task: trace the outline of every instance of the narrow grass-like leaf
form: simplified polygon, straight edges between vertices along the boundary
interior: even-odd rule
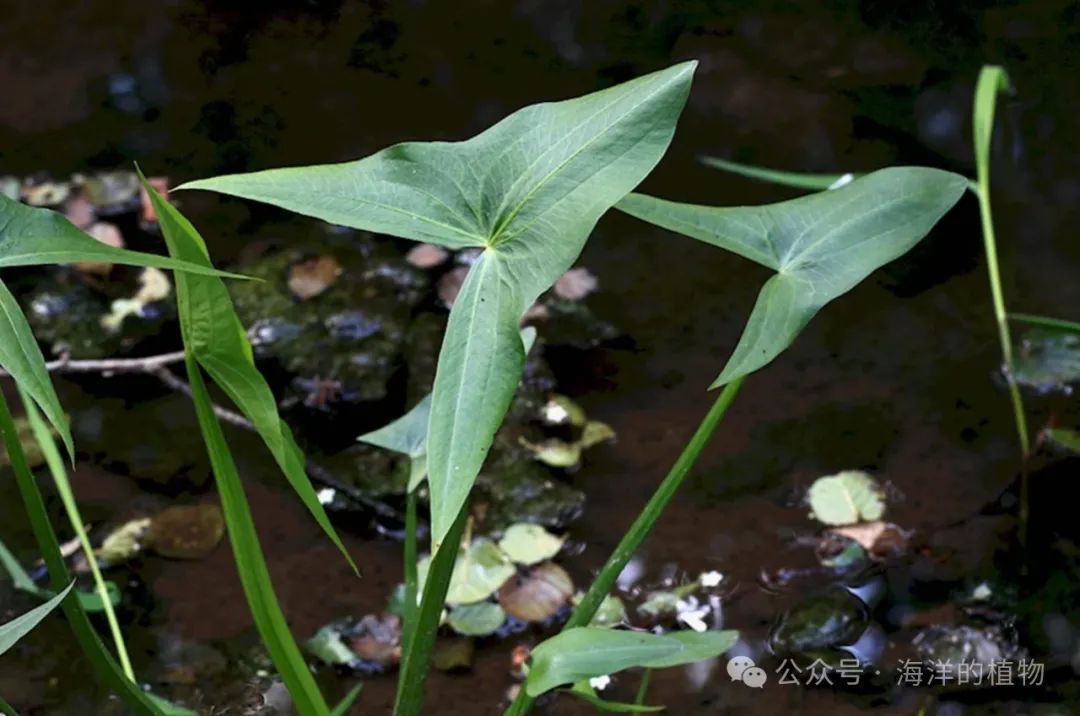
[[[34,478],[27,464],[6,400],[0,390],[0,429],[16,481],[30,524],[47,567],[53,589],[58,592],[67,588],[72,582],[55,534],[49,521],[47,510]],[[100,639],[77,600],[62,600],[61,606],[83,653],[103,684],[119,696],[133,714],[159,716],[160,712],[142,690],[126,676]]]
[[[24,614],[8,622],[0,624],[0,656],[4,653],[29,632],[60,604],[74,586],[74,581],[63,590],[45,603],[33,608]]]
[[[27,206],[0,194],[0,268],[21,266],[92,261],[184,271],[207,275],[237,278],[245,277],[198,264],[191,263],[174,258],[117,248],[101,243],[78,228],[62,215],[52,210]]]
[[[33,401],[22,388],[17,387],[34,437],[41,449],[53,479],[70,524],[80,544],[94,580],[96,591],[109,628],[118,660],[125,674],[131,681],[135,681],[135,676],[113,606],[107,583],[103,577],[82,519],[69,481],[64,463],[49,428],[41,416]]]
[[[332,525],[304,470],[305,460],[288,427],[279,416],[274,395],[255,365],[251,347],[224,283],[218,277],[177,273],[176,278],[177,305],[185,347],[252,423],[292,487],[320,526],[356,571],[356,567]],[[170,253],[187,262],[208,268],[212,266],[204,241],[188,220],[173,206],[164,200],[140,173],[140,178],[153,203]]]
[[[685,63],[573,100],[528,106],[466,142],[401,143],[360,161],[334,165],[274,170],[195,181],[180,188],[207,189],[269,203],[334,223],[454,248],[477,247],[485,249],[471,270],[451,312],[447,333],[439,358],[428,431],[428,458],[433,544],[440,545],[465,501],[520,377],[523,358],[516,327],[525,310],[573,264],[599,217],[650,173],[667,148],[688,93],[695,63]]]
[[[52,590],[43,588],[37,585],[2,541],[0,541],[0,567],[10,578],[15,589],[31,594],[43,600],[48,600],[55,596],[56,592]],[[75,594],[83,610],[89,613],[105,611],[101,596],[96,592],[86,592],[79,590],[75,590]],[[113,581],[105,581],[108,604],[115,606],[120,602],[120,593],[119,588]]]
[[[17,712],[0,696],[0,715],[5,716],[18,716]]]
[[[660,226],[729,250],[777,272],[763,287],[738,346],[712,387],[720,386],[762,368],[784,350],[822,307],[851,289],[874,270],[909,251],[958,200],[967,187],[967,180],[958,175],[930,168],[900,167],[879,170],[838,189],[766,206],[725,208],[676,203],[633,193],[617,205],[620,210]]]
[[[1009,313],[1007,317],[1019,322],[1042,327],[1053,328],[1080,333],[1080,322],[1077,322],[1064,319],[1021,313]]]
[[[529,696],[535,697],[561,685],[616,672],[632,667],[665,668],[716,657],[731,647],[737,639],[737,632],[676,633],[667,635],[589,627],[580,627],[566,630],[536,646],[531,655],[531,666],[524,686]]]
[[[346,716],[360,694],[364,685],[361,681],[351,689],[334,708],[331,712],[331,716]]]
[[[777,170],[730,161],[715,157],[704,156],[699,159],[707,166],[761,181],[796,188],[818,191],[834,188],[860,176],[852,173],[828,174],[793,172]]]
[[[315,682],[291,633],[275,594],[240,478],[216,416],[200,370],[190,353],[185,361],[199,424],[210,458],[229,535],[242,585],[258,631],[300,714],[324,716],[329,710]]]

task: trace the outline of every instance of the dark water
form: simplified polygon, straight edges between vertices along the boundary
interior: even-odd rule
[[[761,203],[792,193],[708,170],[694,157],[709,154],[796,170],[858,170],[899,163],[923,163],[971,173],[969,104],[975,77],[984,61],[1005,64],[1017,91],[1002,107],[994,157],[995,207],[1007,299],[1018,310],[1078,317],[1078,260],[1080,11],[1074,3],[528,2],[268,2],[255,9],[229,2],[9,2],[0,23],[0,174],[59,174],[138,162],[177,181],[223,172],[358,158],[397,140],[466,138],[525,103],[577,95],[692,57],[702,62],[673,147],[644,189],[666,197],[720,204]],[[1069,560],[1053,546],[1079,539],[1073,513],[1076,464],[1047,465],[1033,480],[1032,574],[1022,582],[1014,516],[1018,458],[1011,413],[996,374],[998,357],[975,202],[968,196],[920,247],[823,312],[782,358],[749,381],[691,479],[642,550],[647,572],[721,570],[738,586],[725,606],[727,623],[758,639],[799,590],[763,590],[760,576],[811,565],[814,554],[797,539],[815,530],[796,499],[814,477],[840,468],[868,468],[892,486],[889,519],[914,531],[924,560],[896,570],[891,581],[900,595],[906,579],[950,588],[1003,574],[1029,592]],[[712,398],[704,392],[736,340],[764,273],[740,259],[614,214],[601,221],[581,260],[602,282],[595,308],[634,338],[634,348],[596,352],[576,374],[561,376],[592,415],[613,425],[621,440],[592,454],[579,480],[590,499],[572,535],[588,545],[571,567],[582,580],[601,563],[673,460]],[[247,485],[278,591],[296,634],[305,636],[337,616],[377,611],[400,576],[399,544],[363,536],[347,540],[366,573],[358,583],[285,490],[251,457]],[[1057,666],[1052,688],[951,699],[955,706],[935,706],[925,690],[910,689],[872,698],[820,689],[769,687],[759,692],[731,686],[721,667],[696,690],[681,669],[656,673],[651,701],[678,713],[880,713],[1021,712],[1015,701],[1067,702],[1076,692],[1073,671]],[[151,612],[126,614],[137,670],[150,669],[166,637],[215,643],[235,655],[252,646],[252,626],[227,548],[197,562],[147,561],[139,575],[157,604]],[[36,713],[95,713],[100,702],[60,620],[53,620],[0,662],[0,694]],[[181,201],[223,262],[254,240],[304,240],[312,225],[260,207],[194,194]],[[508,646],[480,649],[473,675],[432,674],[430,713],[499,714],[509,661]],[[128,479],[82,465],[73,480],[91,522],[153,501]],[[2,537],[28,559],[32,548],[9,479],[0,485]],[[388,713],[394,686],[390,676],[370,680],[357,713]],[[1032,426],[1069,419],[1068,403],[1035,404]],[[1050,599],[1022,626],[1033,640],[1044,617],[1067,609]],[[236,434],[235,453],[258,455],[250,438]],[[588,713],[563,698],[550,713]],[[613,694],[625,698],[635,685],[628,679]],[[348,682],[329,680],[328,691],[341,694]]]

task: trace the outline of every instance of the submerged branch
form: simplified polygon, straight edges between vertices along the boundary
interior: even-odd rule
[[[189,384],[174,374],[167,366],[183,362],[185,355],[184,350],[137,358],[86,360],[71,360],[67,354],[45,364],[50,373],[97,373],[104,376],[141,373],[155,377],[167,387],[192,398],[192,390]],[[318,485],[339,491],[353,501],[369,509],[378,516],[404,525],[405,517],[399,511],[384,503],[364,495],[360,490],[339,480],[324,468],[309,461],[305,468],[309,478]],[[212,402],[213,413],[223,422],[250,431],[256,430],[254,425],[243,415]],[[0,369],[0,378],[11,377],[7,371]]]

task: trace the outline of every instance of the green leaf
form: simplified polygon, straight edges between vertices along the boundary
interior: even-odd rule
[[[431,394],[423,398],[403,416],[381,428],[358,437],[357,440],[407,455],[410,459],[410,475],[407,487],[407,493],[412,493],[423,481],[427,474],[426,439],[431,403]]]
[[[981,186],[989,186],[989,155],[994,122],[997,95],[1010,89],[1008,75],[1001,66],[987,66],[982,67],[977,81],[973,111],[973,129],[978,179]]]
[[[432,540],[436,550],[468,496],[521,375],[523,355],[516,327],[525,310],[573,264],[599,217],[650,173],[667,148],[687,96],[695,63],[681,64],[581,98],[526,107],[468,141],[398,144],[363,160],[334,165],[276,170],[206,179],[186,184],[181,188],[207,189],[269,203],[330,222],[454,248],[477,247],[485,249],[472,268],[453,307],[438,364],[429,427],[428,467],[431,492]]]
[[[498,630],[506,620],[507,614],[498,604],[488,601],[482,601],[472,604],[463,604],[453,608],[450,612],[447,622],[457,633],[467,636],[487,636]]]
[[[73,581],[68,587],[45,603],[38,606],[8,622],[0,625],[0,655],[6,652],[18,641],[28,633],[62,602],[74,585]]]
[[[217,270],[212,267],[168,257],[117,248],[101,243],[76,227],[63,216],[55,211],[27,206],[0,194],[0,268],[21,266],[92,261],[175,270],[222,277],[246,278],[240,275]]]
[[[718,169],[765,182],[796,188],[817,191],[839,188],[838,184],[842,186],[845,182],[860,176],[852,173],[836,174],[821,174],[783,171],[739,163],[714,157],[703,156],[699,159],[706,165]]]
[[[958,175],[930,168],[900,167],[878,170],[841,188],[775,204],[757,207],[722,208],[676,203],[633,193],[617,205],[620,210],[642,219],[733,252],[778,272],[764,286],[736,349],[712,387],[722,385],[762,368],[780,354],[823,306],[850,290],[877,268],[904,254],[928,233],[935,223],[959,200],[967,186],[967,180]]]
[[[17,384],[31,396],[61,437],[69,455],[74,455],[74,448],[69,426],[48,373],[43,356],[31,329],[17,302],[4,283],[0,280],[0,366],[12,376]]]
[[[837,526],[854,524],[861,521],[874,521],[881,518],[885,509],[885,505],[880,488],[872,476],[862,471],[843,471],[834,475],[817,478],[808,491],[808,497],[813,517],[826,524]]]
[[[185,348],[206,371],[251,422],[296,493],[320,526],[356,571],[356,567],[332,525],[304,470],[305,460],[288,427],[278,415],[276,401],[268,384],[255,366],[251,347],[224,283],[218,277],[177,273],[176,278],[177,304]],[[186,262],[212,268],[205,242],[188,220],[173,206],[164,200],[140,173],[140,178],[153,204],[170,253]]]
[[[1049,444],[1058,449],[1073,454],[1080,455],[1080,430],[1064,428],[1051,428],[1044,432],[1045,438]]]
[[[330,716],[346,716],[354,703],[355,703],[363,688],[365,683],[361,682],[353,686],[350,690],[334,708],[331,712]]]
[[[532,565],[554,557],[561,549],[565,539],[552,534],[540,525],[525,523],[518,523],[508,527],[499,543],[499,547],[510,559],[519,564]]]
[[[147,692],[147,697],[158,709],[157,713],[161,716],[199,716],[196,711],[180,706],[152,693]]]
[[[304,647],[309,653],[325,663],[331,665],[348,665],[357,660],[357,656],[345,642],[338,626],[333,623],[322,627],[309,639],[304,643]]]
[[[571,687],[573,688],[562,690],[579,698],[594,706],[601,712],[616,713],[645,713],[662,711],[665,707],[613,702],[600,698],[591,687],[586,679]]]
[[[467,547],[463,545],[454,564],[445,601],[449,604],[469,604],[484,600],[496,592],[516,571],[508,556],[493,542],[486,538],[478,538]],[[420,561],[418,578],[421,590],[423,590],[432,561],[431,556]]]
[[[1016,321],[1032,325],[1059,329],[1076,333],[1080,333],[1080,322],[1077,322],[1064,319],[1020,313],[1010,313],[1009,318]]]
[[[322,716],[328,712],[328,708],[292,634],[276,596],[251,514],[236,467],[216,415],[199,368],[190,353],[185,360],[199,425],[210,459],[240,579],[257,629],[275,666],[287,687],[297,711],[303,716]]]
[[[731,647],[737,638],[737,632],[728,631],[706,632],[679,632],[662,636],[649,633],[590,627],[576,627],[565,631],[543,642],[534,649],[531,656],[531,666],[525,685],[528,696],[535,697],[561,685],[616,672],[636,666],[660,668],[690,663],[717,656]]]
[[[1080,382],[1080,334],[1068,328],[1039,326],[1026,332],[1018,342],[1013,358],[1012,377],[1016,383],[1033,389],[1040,393],[1062,392],[1071,393],[1071,385]]]
[[[7,403],[0,390],[0,428],[19,492],[42,556],[48,568],[51,586],[59,593],[72,583],[55,534],[50,523],[44,502],[35,480],[27,465]],[[157,716],[160,712],[135,683],[128,679],[102,642],[78,601],[69,599],[61,601],[61,608],[83,653],[103,685],[109,688],[121,698],[128,709],[136,715],[151,714]]]

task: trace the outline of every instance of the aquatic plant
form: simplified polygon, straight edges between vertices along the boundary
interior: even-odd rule
[[[521,377],[529,336],[518,331],[524,312],[575,262],[598,219],[612,208],[729,251],[771,269],[740,340],[712,387],[723,389],[669,472],[575,609],[562,632],[534,649],[529,677],[509,713],[525,714],[533,698],[564,685],[576,696],[602,705],[587,680],[630,667],[660,668],[717,656],[738,638],[734,631],[646,634],[589,626],[619,574],[674,496],[747,377],[781,355],[818,311],[921,240],[960,197],[968,182],[957,175],[929,168],[903,167],[882,170],[823,193],[768,206],[728,208],[684,204],[630,193],[663,158],[690,90],[695,63],[687,62],[580,98],[526,107],[466,142],[402,143],[355,162],[217,177],[183,185],[269,203],[328,222],[446,247],[479,250],[454,304],[439,355],[433,393],[401,419],[363,439],[404,453],[412,463],[406,510],[403,652],[394,714],[412,716],[421,712],[428,663],[468,522],[469,496]],[[214,270],[203,238],[183,215],[143,179],[170,254],[169,259],[107,247],[91,239],[57,214],[0,198],[0,267],[52,262],[107,261],[173,269],[188,381],[220,496],[228,535],[255,624],[300,714],[343,713],[349,700],[331,711],[315,683],[276,598],[247,501],[203,375],[216,382],[259,436],[316,522],[352,563],[304,472],[304,458],[254,363],[252,350],[222,279],[237,277]],[[0,283],[0,363],[55,428],[70,455],[72,439],[42,355],[11,294]],[[71,581],[5,403],[0,396],[0,424],[17,481],[56,593]],[[166,706],[144,693],[99,641],[76,598],[58,600],[99,676],[137,713],[164,713]],[[423,580],[418,568],[417,489],[427,481],[433,540]],[[498,614],[487,590],[478,601],[485,604],[484,625]]]

